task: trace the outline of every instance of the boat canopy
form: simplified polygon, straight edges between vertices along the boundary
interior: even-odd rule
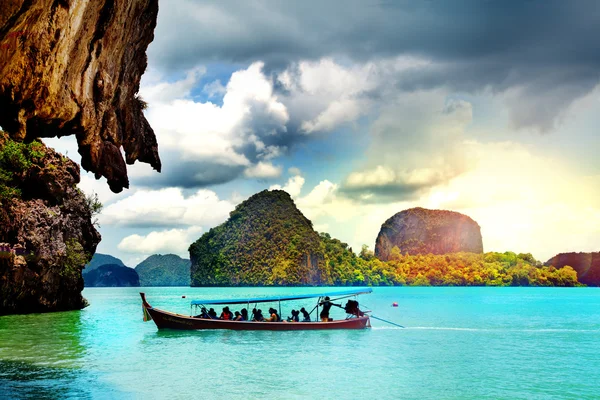
[[[307,294],[303,294],[288,296],[261,297],[257,298],[236,298],[216,300],[193,300],[190,305],[226,305],[237,304],[258,303],[305,299],[329,296],[332,297],[357,295],[371,293],[373,289],[369,288],[362,288],[364,289],[359,289],[340,291],[335,291],[323,293]]]

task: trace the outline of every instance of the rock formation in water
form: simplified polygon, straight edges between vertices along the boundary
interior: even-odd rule
[[[125,266],[123,262],[119,259],[110,255],[103,254],[99,253],[95,253],[89,263],[85,265],[84,273],[91,271],[103,265],[112,264],[120,265],[121,266]]]
[[[16,141],[29,141],[35,138],[76,135],[83,168],[106,178],[111,189],[116,193],[129,186],[125,161],[131,165],[137,160],[151,164],[158,171],[161,167],[155,134],[142,113],[145,103],[137,97],[141,77],[147,65],[146,48],[153,39],[159,0],[133,0],[125,1],[103,0],[78,1],[72,0],[11,0],[2,2],[0,9],[0,125]],[[126,159],[121,155],[122,146]]]
[[[135,269],[139,276],[141,286],[190,286],[190,267],[191,263],[189,259],[185,259],[173,254],[168,254],[164,255],[156,254],[149,257],[136,266]]]
[[[280,190],[269,191],[265,190],[252,196],[237,206],[226,222],[212,229],[190,246],[191,270],[191,286],[304,285],[318,285],[325,281],[324,257],[319,235],[312,229],[312,224],[296,207],[288,193]]]
[[[0,125],[12,140],[2,135],[3,145],[8,143],[10,151],[5,158],[1,175],[0,240],[9,251],[0,253],[0,313],[12,313],[83,308],[81,269],[94,252],[100,237],[93,227],[90,205],[75,186],[79,179],[79,166],[44,147],[45,157],[34,156],[38,149],[32,149],[36,138],[76,135],[83,169],[95,172],[96,179],[105,176],[112,191],[119,192],[129,185],[126,166],[138,160],[150,164],[159,171],[161,166],[154,133],[143,115],[144,101],[137,96],[141,76],[147,65],[146,48],[152,40],[158,9],[158,0],[115,1],[111,0],[6,0],[0,6]],[[27,155],[25,159],[16,159],[10,154],[16,149]]]
[[[92,223],[93,205],[76,186],[80,178],[78,165],[36,141],[26,144],[14,142],[0,131],[0,242],[5,244],[0,247],[0,314],[35,312],[58,310],[79,309],[86,305],[81,293],[83,286],[81,270],[94,252],[101,238]]]
[[[131,268],[114,264],[105,264],[89,272],[85,272],[83,275],[86,287],[139,287],[140,285],[139,277],[136,271]]]
[[[482,238],[479,225],[468,216],[456,212],[441,210],[432,210],[421,208],[413,208],[398,213],[391,217],[382,226],[375,243],[375,254],[380,260],[387,261],[393,248],[398,247],[402,254],[442,254],[458,252],[464,252],[483,253]]]
[[[600,252],[584,253],[583,252],[577,253],[573,252],[571,253],[560,253],[546,262],[545,265],[557,268],[562,268],[565,266],[570,266],[577,272],[578,280],[579,282],[589,286],[600,286]]]

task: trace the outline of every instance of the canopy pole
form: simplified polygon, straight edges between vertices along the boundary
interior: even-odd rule
[[[280,320],[282,319],[281,308],[281,298],[278,302],[279,306],[279,316]],[[279,322],[278,320],[277,322]]]

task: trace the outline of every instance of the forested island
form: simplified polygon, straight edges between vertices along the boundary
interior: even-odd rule
[[[384,262],[365,246],[357,254],[346,244],[328,234],[315,232],[310,221],[296,207],[290,196],[285,191],[275,190],[257,193],[237,206],[225,223],[212,229],[190,246],[191,286],[272,286],[333,285],[342,286],[385,285],[440,286],[578,286],[577,273],[569,266],[558,267],[546,266],[529,254],[483,252],[478,225],[468,217],[454,212],[417,208],[404,211],[385,222],[377,242],[378,252],[385,255]],[[409,254],[419,248],[426,254]],[[442,250],[449,248],[458,251],[444,254]]]

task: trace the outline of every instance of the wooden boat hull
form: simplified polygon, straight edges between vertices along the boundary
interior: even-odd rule
[[[296,323],[282,322],[266,322],[234,321],[216,320],[196,318],[157,309],[154,308],[147,303],[144,293],[140,293],[142,298],[143,306],[159,329],[198,330],[256,330],[279,331],[308,330],[362,329],[370,327],[370,321],[368,316],[328,322],[300,322]]]

